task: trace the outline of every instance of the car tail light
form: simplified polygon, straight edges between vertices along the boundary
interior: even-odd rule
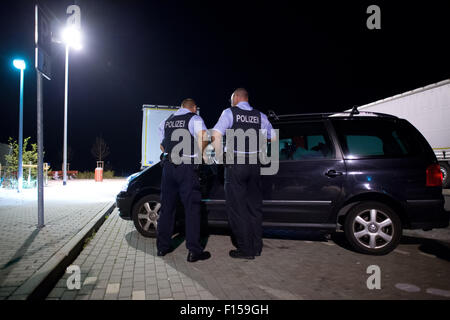
[[[439,164],[433,164],[429,166],[428,166],[426,170],[426,186],[429,187],[435,187],[442,186],[442,183],[443,179]]]

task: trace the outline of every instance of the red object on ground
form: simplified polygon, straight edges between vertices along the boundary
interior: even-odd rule
[[[103,180],[103,168],[99,168],[99,167],[95,169],[95,181],[98,182],[102,182]]]

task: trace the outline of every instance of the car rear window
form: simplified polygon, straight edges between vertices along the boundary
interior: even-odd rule
[[[424,147],[423,142],[415,128],[407,123],[400,120],[388,119],[359,119],[346,119],[332,120],[338,136],[339,141],[343,149],[344,154],[346,158],[382,158],[403,157],[417,155],[424,152]]]

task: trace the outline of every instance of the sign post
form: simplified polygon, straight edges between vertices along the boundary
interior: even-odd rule
[[[37,5],[35,7],[35,66],[37,73],[37,138],[38,160],[38,224],[38,228],[44,227],[44,203],[43,158],[43,151],[44,147],[43,140],[43,83],[42,78],[44,77],[49,80],[51,80],[51,58],[50,54],[51,50],[51,35],[50,20],[42,8]]]

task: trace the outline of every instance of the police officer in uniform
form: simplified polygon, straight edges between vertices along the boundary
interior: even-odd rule
[[[225,163],[225,192],[229,223],[236,250],[232,250],[228,253],[232,258],[253,259],[261,254],[263,245],[262,240],[262,194],[259,164],[250,164],[248,158],[252,152],[258,154],[258,144],[252,148],[248,142],[243,150],[239,150],[235,138],[234,150],[229,150],[225,147],[226,153],[233,152],[234,164]],[[248,92],[242,88],[237,88],[231,96],[231,108],[225,109],[222,113],[212,132],[212,138],[217,157],[221,157],[222,149],[222,138],[226,133],[226,129],[241,129],[245,131],[253,128],[257,134],[262,129],[267,130],[266,138],[270,140],[272,126],[268,120],[266,115],[251,107],[248,102]],[[245,164],[237,164],[238,155],[247,158]]]
[[[201,197],[198,173],[198,166],[194,162],[194,158],[198,156],[195,152],[194,144],[197,143],[200,156],[208,143],[207,139],[206,128],[202,118],[196,114],[197,108],[194,99],[185,99],[182,103],[181,108],[167,119],[161,122],[159,129],[160,135],[161,149],[164,155],[161,188],[161,213],[158,220],[157,237],[157,256],[163,256],[173,250],[171,243],[174,225],[177,196],[179,195],[185,211],[186,235],[186,246],[189,251],[186,261],[193,262],[207,259],[211,256],[209,252],[204,250],[200,243],[200,207]],[[191,146],[191,150],[190,154],[178,154],[183,158],[183,163],[177,165],[173,161],[174,155],[171,150],[181,141],[171,141],[172,133],[177,129],[183,129],[189,132]]]

